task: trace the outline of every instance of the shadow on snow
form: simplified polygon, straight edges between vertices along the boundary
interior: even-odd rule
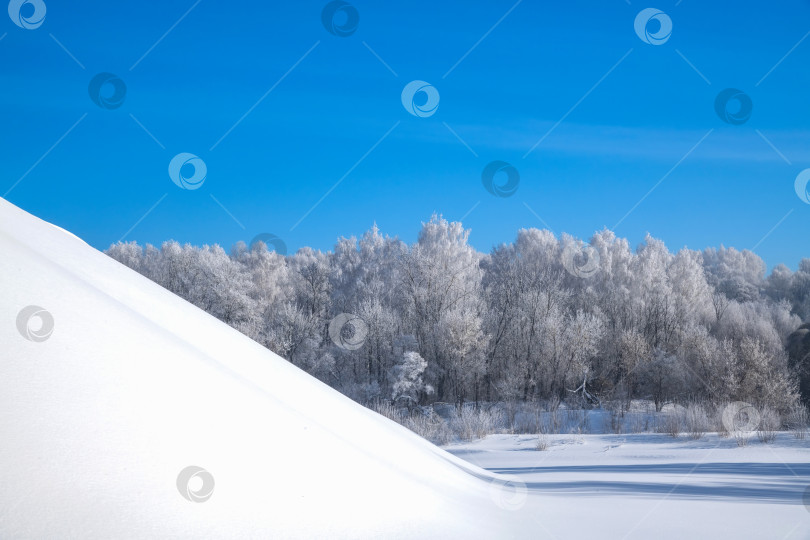
[[[752,502],[762,502],[799,505],[803,504],[803,493],[810,484],[810,463],[675,463],[668,464],[600,465],[494,468],[487,470],[500,474],[516,475],[526,481],[525,475],[566,473],[571,474],[618,474],[627,476],[636,474],[671,475],[681,475],[682,479],[674,478],[669,482],[659,482],[624,480],[592,480],[540,481],[526,482],[527,487],[538,494],[557,494],[566,493],[596,496],[615,494],[642,496],[660,496],[706,500],[723,500],[742,499]],[[716,478],[701,478],[701,475],[729,475],[739,477],[735,480],[720,481]]]

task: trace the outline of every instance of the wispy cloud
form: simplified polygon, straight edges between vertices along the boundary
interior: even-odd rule
[[[685,146],[690,145],[711,127],[716,127],[715,142],[705,145],[692,158],[698,160],[731,160],[743,162],[784,163],[788,159],[795,162],[810,159],[810,130],[768,130],[768,142],[764,141],[754,128],[726,129],[718,126],[690,129],[639,127],[567,123],[559,128],[527,160],[540,159],[547,154],[578,156],[610,156],[651,160],[669,160]],[[537,133],[544,133],[554,122],[531,120],[519,126],[506,124],[501,125],[453,123],[454,130],[463,136],[465,141],[481,154],[504,152],[521,155],[536,139]],[[458,144],[456,140],[437,130],[420,134],[434,143]]]

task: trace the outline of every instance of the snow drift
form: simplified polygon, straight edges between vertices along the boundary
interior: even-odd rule
[[[356,404],[209,315],[92,248],[73,235],[36,218],[0,199],[0,458],[0,537],[240,537],[293,538],[499,538],[530,535],[534,528],[525,511],[510,511],[510,493],[499,491],[493,476],[435,447],[405,429]]]

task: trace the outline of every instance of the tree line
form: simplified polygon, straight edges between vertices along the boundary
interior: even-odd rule
[[[548,230],[522,229],[514,241],[482,254],[469,245],[469,229],[434,215],[422,228],[412,246],[380,233],[376,225],[359,238],[340,238],[331,253],[304,248],[291,255],[278,254],[260,241],[250,246],[240,241],[228,254],[218,245],[197,247],[170,241],[158,247],[131,242],[113,244],[105,253],[233,327],[357,401],[391,400],[410,406],[435,402],[577,400],[596,405],[601,400],[651,399],[659,410],[667,402],[684,400],[747,401],[787,410],[799,397],[800,380],[807,375],[808,358],[790,358],[785,348],[792,333],[810,318],[810,259],[803,259],[796,273],[780,264],[767,277],[765,262],[752,252],[726,248],[670,252],[662,242],[648,235],[635,250],[609,230],[601,230],[585,243],[565,234],[558,238]]]

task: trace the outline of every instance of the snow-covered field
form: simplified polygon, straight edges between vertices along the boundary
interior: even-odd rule
[[[741,448],[710,435],[696,442],[656,435],[551,436],[551,448],[539,453],[533,436],[494,436],[476,443],[439,449],[400,426],[356,404],[238,332],[72,236],[0,200],[0,538],[543,538],[807,538],[810,534],[810,515],[801,498],[810,481],[809,444],[782,435],[773,445]]]
[[[527,513],[536,524],[536,538],[565,538],[668,539],[707,538],[810,539],[810,501],[805,493],[810,487],[810,448],[807,440],[797,440],[789,433],[780,433],[774,443],[762,444],[753,436],[747,447],[738,447],[733,439],[710,434],[697,441],[660,434],[594,435],[548,435],[548,449],[537,451],[538,435],[493,435],[482,441],[447,446],[448,451],[490,471],[511,477],[512,496],[508,500],[525,518]]]

